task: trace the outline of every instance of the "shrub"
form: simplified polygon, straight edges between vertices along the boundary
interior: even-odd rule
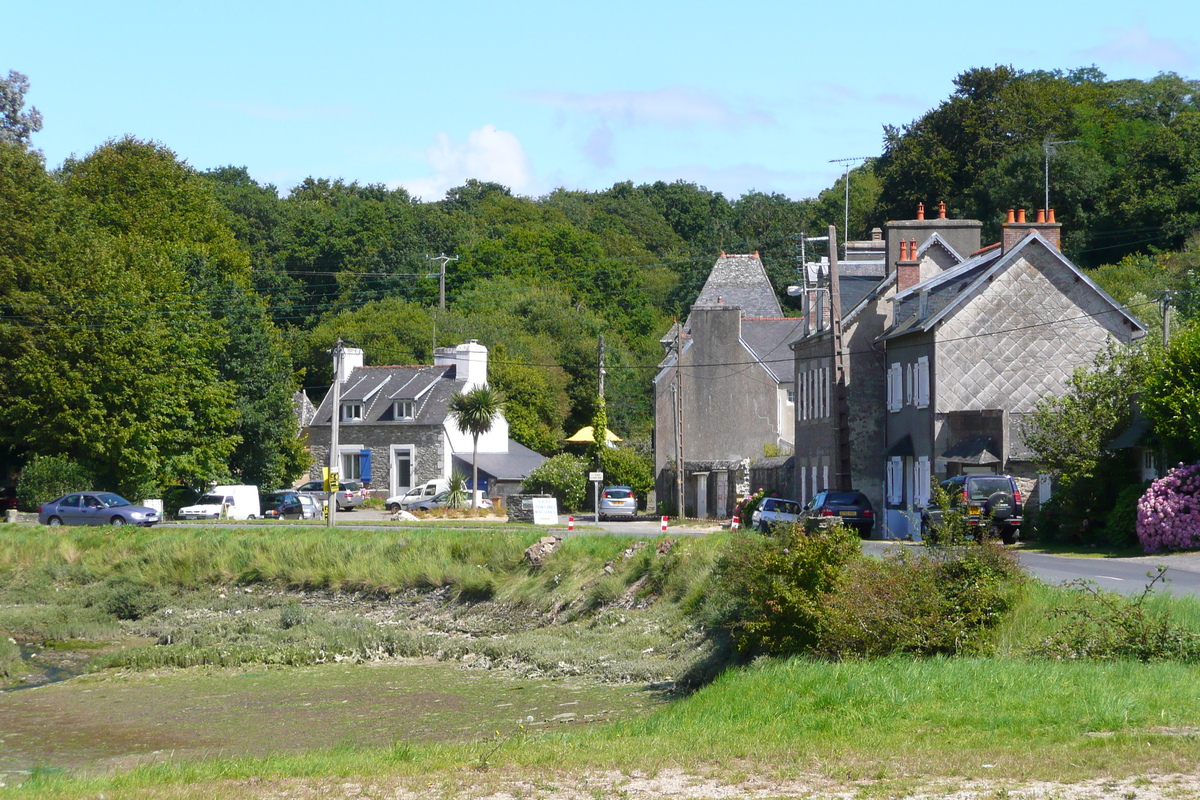
[[[632,449],[624,447],[604,447],[601,452],[601,465],[605,475],[605,482],[610,485],[627,485],[634,491],[640,502],[644,504],[649,494],[654,489],[653,466],[652,459]]]
[[[1138,502],[1149,487],[1150,481],[1138,484],[1130,484],[1124,487],[1117,493],[1115,503],[1104,524],[1104,535],[1110,545],[1121,548],[1131,546],[1137,542]]]
[[[136,582],[126,578],[112,578],[94,588],[86,605],[98,608],[120,620],[138,620],[155,612],[165,604],[167,599],[164,593],[145,584]]]
[[[941,511],[941,519],[926,526],[922,533],[922,542],[927,546],[960,545],[968,540],[967,536],[975,532],[968,524],[968,518],[961,505],[955,506],[948,490],[935,480],[931,486],[930,503]],[[987,530],[988,526],[982,520],[978,530]]]
[[[57,455],[49,456],[34,455],[21,472],[17,493],[18,509],[28,512],[36,512],[39,505],[70,492],[80,491],[92,488],[93,479],[89,472],[66,456]]]
[[[738,651],[777,654],[798,653],[810,648],[818,641],[822,597],[832,590],[845,567],[860,555],[860,540],[856,533],[839,524],[807,534],[801,526],[778,527],[774,536],[766,537],[750,532],[739,533],[717,559],[713,573],[713,586],[705,612],[708,625],[728,632]]]
[[[898,653],[919,655],[952,654],[978,651],[988,633],[1011,607],[1021,573],[1012,554],[993,541],[979,545],[912,551],[903,549],[883,559],[861,559],[850,563],[824,601],[818,652],[831,657],[875,657]]]
[[[1137,536],[1146,553],[1151,553],[1163,550],[1185,550],[1200,547],[1200,464],[1179,465],[1154,482],[1137,503]]]
[[[298,601],[292,600],[281,607],[280,612],[280,629],[287,630],[303,625],[305,621],[305,617],[303,609]]]
[[[571,512],[581,509],[587,486],[587,461],[580,457],[568,454],[561,454],[548,459],[540,466],[531,472],[522,485],[524,491],[546,493],[555,496],[564,511]]]
[[[1081,580],[1073,582],[1068,600],[1055,609],[1054,615],[1063,621],[1052,633],[1026,648],[1027,655],[1058,660],[1130,660],[1149,661],[1176,660],[1191,663],[1200,662],[1200,636],[1174,623],[1169,608],[1154,610],[1147,603],[1156,584],[1163,579],[1166,568],[1161,567],[1138,597],[1128,598],[1099,590],[1094,584]]]

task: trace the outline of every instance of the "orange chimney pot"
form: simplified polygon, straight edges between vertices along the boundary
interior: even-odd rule
[[[918,203],[917,210],[917,220],[925,220],[924,211],[924,207],[923,203]]]
[[[1016,222],[1020,224],[1026,223],[1026,210],[1023,208],[1017,210],[1017,217]]]
[[[1015,214],[1014,209],[1011,208],[1007,210],[1006,219],[1006,224],[1010,224],[1014,223],[1015,219]]]
[[[1044,209],[1039,208],[1036,212],[1035,222],[1040,224],[1046,222],[1045,211]]]
[[[916,261],[917,257],[917,244],[915,239],[909,239],[910,259],[912,261]]]
[[[1053,210],[1052,208],[1047,210],[1047,222],[1051,224],[1056,224],[1054,208]]]
[[[907,241],[901,238],[900,243],[900,250],[899,261],[904,262],[908,261],[908,252]]]
[[[944,201],[940,201],[939,206],[938,219],[946,219],[946,205]]]

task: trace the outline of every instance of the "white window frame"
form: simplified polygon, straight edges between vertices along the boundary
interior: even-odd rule
[[[796,399],[796,392],[794,388],[786,389],[786,402],[790,405],[795,405]]]
[[[340,421],[345,422],[360,422],[363,418],[363,405],[362,401],[347,401],[341,403],[341,414]]]
[[[388,465],[389,473],[389,487],[391,495],[398,495],[417,485],[416,478],[416,447],[412,445],[389,445],[389,461]],[[399,485],[397,472],[395,468],[398,454],[407,451],[409,463],[409,473],[410,483],[407,487]]]
[[[361,453],[364,448],[361,444],[346,444],[338,446],[338,458],[339,480],[361,480]],[[348,458],[352,458],[356,468],[353,473],[348,467]]]
[[[930,380],[930,364],[928,356],[923,356],[917,359],[915,379],[916,383],[915,389],[916,405],[919,408],[927,408],[930,404],[930,391],[931,387]]]
[[[393,415],[396,420],[410,420],[415,418],[415,401],[411,399],[398,399],[394,401]],[[404,413],[406,407],[408,413]]]

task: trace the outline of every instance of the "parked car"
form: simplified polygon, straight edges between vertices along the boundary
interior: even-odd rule
[[[638,501],[636,495],[629,486],[609,486],[602,489],[598,512],[601,520],[614,516],[623,516],[636,517]]]
[[[940,483],[949,496],[949,508],[963,514],[968,527],[977,531],[981,525],[990,525],[992,533],[1000,537],[1005,544],[1013,544],[1018,541],[1023,520],[1023,503],[1016,481],[1011,475],[959,475]],[[943,509],[931,504],[922,511],[921,528],[922,538],[926,537],[931,527],[942,522],[944,515]]]
[[[768,533],[771,526],[777,524],[789,524],[797,522],[800,518],[802,511],[801,504],[794,500],[779,498],[765,498],[753,512],[750,525],[763,533]]]
[[[412,504],[424,499],[431,498],[435,495],[448,489],[448,481],[444,479],[434,479],[396,495],[389,497],[385,502],[385,507],[392,512],[407,508]]]
[[[69,525],[108,525],[119,526],[127,524],[148,527],[158,523],[161,519],[159,511],[144,506],[134,505],[119,495],[107,492],[80,492],[62,496],[39,507],[39,522],[50,526]]]
[[[362,481],[355,479],[348,479],[340,482],[338,491],[336,495],[337,509],[341,511],[353,510],[361,506],[369,495],[369,491],[363,487]],[[321,479],[305,483],[295,490],[313,498],[319,507],[326,501],[326,494]]]
[[[824,491],[817,494],[804,509],[805,527],[826,526],[836,519],[848,527],[854,528],[862,538],[870,538],[875,522],[874,512],[869,499],[861,491]]]
[[[409,505],[406,510],[411,512],[420,511],[426,511],[434,509],[447,507],[450,495],[450,491],[443,491],[432,497],[424,499]],[[482,509],[489,509],[493,507],[492,501],[488,498],[482,496],[482,490],[476,490],[476,507]],[[464,493],[461,508],[470,508],[470,500]]]
[[[262,514],[264,519],[275,519],[280,520],[288,518],[299,519],[314,519],[319,513],[314,500],[308,495],[304,495],[292,490],[288,490],[269,493],[262,498]]]

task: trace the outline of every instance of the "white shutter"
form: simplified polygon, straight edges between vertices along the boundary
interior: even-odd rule
[[[889,369],[888,392],[888,406],[890,411],[895,412],[901,410],[903,403],[903,381],[902,366],[898,363],[893,363]]]
[[[931,485],[931,478],[930,463],[927,457],[921,456],[916,463],[915,476],[915,485],[914,497],[915,501],[918,506],[925,506],[929,504]]]
[[[889,504],[899,504],[902,500],[902,491],[903,469],[902,460],[898,457],[893,457],[886,463],[887,491],[887,500]]]
[[[928,357],[920,357],[917,362],[916,387],[916,403],[918,407],[925,408],[929,406],[930,400],[930,378],[929,361]]]

